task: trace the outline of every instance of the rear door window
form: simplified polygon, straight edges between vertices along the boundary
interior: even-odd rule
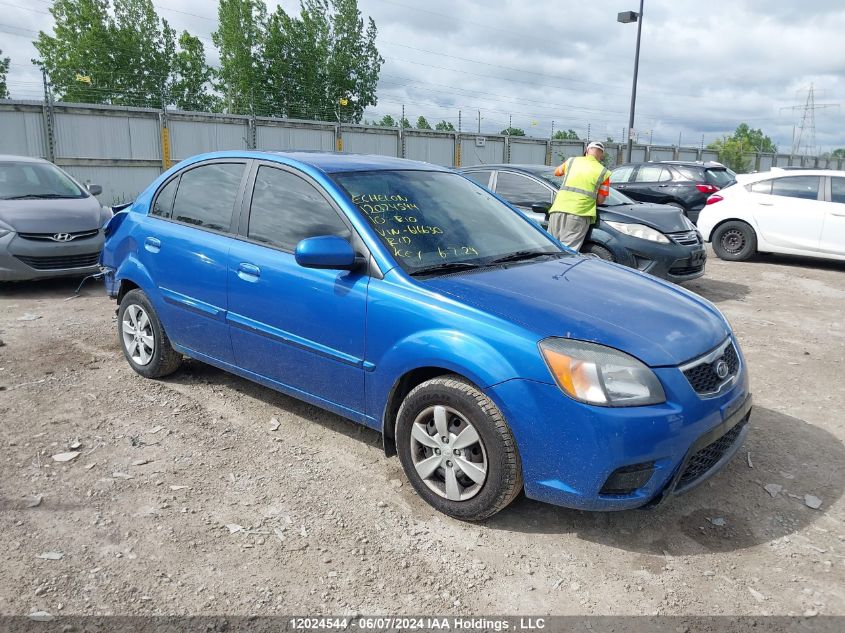
[[[753,193],[768,194],[772,193],[772,179],[768,179],[752,183],[746,186],[748,190]]]
[[[831,177],[831,201],[833,202],[845,204],[845,178],[839,177]]]
[[[178,175],[165,185],[158,193],[151,209],[151,214],[165,218],[170,218],[177,186],[179,181]]]
[[[465,173],[464,176],[476,183],[488,189],[492,171],[475,171],[473,172]]]
[[[611,174],[610,179],[611,183],[624,183],[629,180],[634,168],[631,166],[625,166],[613,170]]]
[[[214,163],[190,169],[182,173],[173,207],[172,218],[177,221],[211,230],[222,231],[229,231],[232,223],[234,205],[238,195],[245,168],[244,163]]]
[[[550,203],[552,199],[551,191],[542,184],[529,177],[511,172],[499,171],[496,180],[496,193],[501,197],[516,205],[528,207],[535,203]]]
[[[672,181],[671,173],[666,169],[660,166],[644,165],[639,168],[635,178],[635,182],[657,182]]]
[[[772,195],[812,200],[817,200],[819,191],[820,182],[820,178],[816,176],[794,176],[790,177],[778,178],[772,181]]]

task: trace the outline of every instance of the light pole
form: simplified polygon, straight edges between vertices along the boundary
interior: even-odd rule
[[[644,0],[640,0],[640,8],[639,13],[631,11],[618,13],[617,21],[625,24],[637,21],[638,25],[632,89],[630,111],[626,162],[631,162],[633,141],[632,136],[634,125],[635,108],[640,46]]]

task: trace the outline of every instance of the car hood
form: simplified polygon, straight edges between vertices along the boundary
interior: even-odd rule
[[[629,353],[651,366],[676,366],[707,352],[724,340],[731,330],[720,312],[711,304],[690,292],[619,265],[585,257],[573,257],[563,259],[491,269],[481,272],[433,278],[423,283],[430,288],[478,309],[519,324],[543,338],[556,336],[600,343]]]
[[[0,200],[0,222],[8,226],[16,232],[29,233],[69,233],[86,231],[100,228],[101,207],[96,198],[92,196],[85,198],[63,199],[44,199]]]
[[[607,207],[599,207],[598,212],[600,219],[607,221],[635,222],[647,225],[664,233],[687,231],[691,230],[685,221],[683,211],[674,206],[649,204],[627,204]]]

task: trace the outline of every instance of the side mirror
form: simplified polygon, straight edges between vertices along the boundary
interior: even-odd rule
[[[90,183],[86,185],[86,186],[89,193],[94,196],[97,196],[101,194],[103,190],[102,186],[96,184]]]
[[[356,258],[354,250],[346,239],[335,236],[319,236],[317,237],[307,238],[299,242],[295,250],[295,259],[299,265],[308,268],[350,270],[356,266]]]

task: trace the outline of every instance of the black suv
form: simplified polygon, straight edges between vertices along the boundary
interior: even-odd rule
[[[660,161],[654,162],[625,164],[613,169],[610,179],[612,186],[637,201],[672,205],[680,208],[695,223],[709,196],[719,190],[735,182],[735,174],[720,163],[709,162]]]

